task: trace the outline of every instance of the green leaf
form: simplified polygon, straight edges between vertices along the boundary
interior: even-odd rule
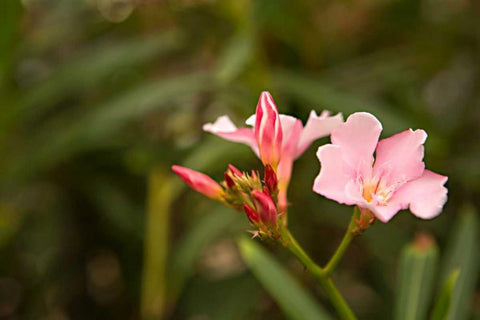
[[[453,293],[450,309],[446,319],[453,320],[461,320],[468,319],[475,289],[475,285],[479,276],[478,272],[480,259],[479,258],[478,243],[480,242],[479,235],[479,223],[477,213],[473,206],[465,206],[460,211],[454,230],[447,247],[444,264],[442,268],[442,278],[445,280],[457,267],[460,271]]]
[[[422,320],[426,317],[430,301],[434,286],[434,276],[436,272],[438,260],[438,250],[433,239],[429,235],[420,234],[414,242],[406,246],[401,255],[398,283],[398,292],[395,303],[394,320]]]
[[[243,236],[238,242],[242,256],[251,270],[283,311],[288,318],[298,320],[332,319],[320,305],[315,302],[314,298],[301,287],[267,251],[253,241]]]
[[[455,269],[447,280],[444,284],[442,289],[439,294],[436,302],[432,312],[431,320],[444,320],[447,316],[450,309],[453,293],[453,291],[457,282],[460,269]]]

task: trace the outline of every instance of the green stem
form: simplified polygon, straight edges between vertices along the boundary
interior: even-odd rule
[[[343,257],[349,245],[354,237],[354,233],[352,232],[356,225],[355,218],[355,213],[352,217],[347,230],[344,235],[343,239],[333,255],[327,264],[322,270],[324,276],[329,276],[337,266]]]
[[[356,318],[353,312],[329,276],[325,274],[324,270],[315,263],[301,247],[295,239],[287,229],[282,227],[281,231],[285,246],[298,258],[316,279],[327,295],[341,318],[345,320],[355,320]]]

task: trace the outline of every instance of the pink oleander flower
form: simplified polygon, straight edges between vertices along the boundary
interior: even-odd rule
[[[321,164],[321,170],[314,183],[313,190],[322,195],[343,204],[354,205],[370,211],[382,222],[387,222],[400,210],[409,208],[412,213],[419,218],[430,219],[440,214],[441,210],[447,199],[447,190],[444,186],[448,178],[425,169],[425,165],[423,161],[424,151],[424,146],[427,136],[426,131],[409,129],[385,139],[378,141],[382,128],[381,124],[372,114],[360,112],[350,115],[346,122],[332,131],[331,136],[332,143],[319,147],[317,154]]]
[[[200,172],[184,167],[176,165],[172,165],[172,170],[193,189],[198,192],[206,196],[215,200],[222,200],[224,193],[223,188],[215,181],[208,176]]]
[[[256,113],[246,120],[247,125],[253,126],[253,128],[237,128],[227,116],[221,116],[213,123],[204,124],[203,129],[230,141],[243,143],[249,146],[265,165],[271,165],[276,172],[278,178],[279,200],[279,206],[281,210],[285,209],[287,204],[286,193],[290,179],[294,160],[298,158],[316,139],[329,135],[332,130],[343,122],[343,118],[340,113],[332,117],[328,111],[323,111],[319,117],[313,109],[305,126],[303,126],[301,120],[288,115],[278,114],[277,108],[270,93],[262,92],[257,106]]]

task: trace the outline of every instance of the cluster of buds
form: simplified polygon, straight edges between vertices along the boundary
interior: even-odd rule
[[[280,211],[278,205],[278,183],[277,176],[273,168],[268,163],[265,167],[263,182],[258,172],[253,170],[249,173],[241,171],[231,164],[224,174],[224,181],[218,183],[205,174],[183,167],[173,165],[172,170],[180,176],[191,188],[204,195],[215,200],[221,201],[233,208],[239,211],[244,211],[248,219],[255,229],[252,233],[256,236],[275,239],[279,237],[279,227],[281,223],[285,223],[285,213]]]

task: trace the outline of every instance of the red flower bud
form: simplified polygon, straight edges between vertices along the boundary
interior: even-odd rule
[[[259,217],[262,222],[267,225],[275,225],[277,221],[277,211],[276,206],[272,198],[268,192],[253,190],[252,195],[253,201]]]
[[[264,182],[270,194],[275,194],[278,190],[278,182],[276,173],[270,165],[266,165],[265,167],[264,176]]]
[[[248,204],[244,203],[243,206],[245,212],[250,222],[251,221],[253,223],[258,223],[260,220],[258,215],[256,211],[251,208]]]
[[[237,168],[231,164],[228,165],[229,170],[232,174],[233,176],[242,177],[243,175],[243,173]]]
[[[233,188],[235,185],[235,183],[232,177],[231,176],[229,171],[226,171],[224,174],[224,176],[225,182],[228,188]]]

